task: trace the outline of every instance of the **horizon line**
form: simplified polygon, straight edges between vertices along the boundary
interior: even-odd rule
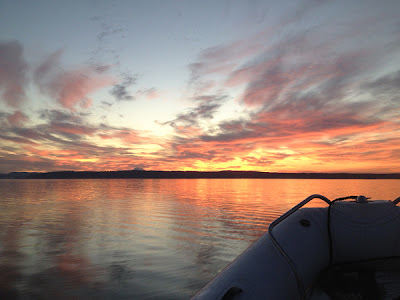
[[[400,174],[400,172],[387,172],[383,173],[379,172],[330,172],[306,171],[285,171],[279,172],[248,170],[211,170],[213,171],[205,170],[156,170],[134,169],[126,169],[124,170],[69,170],[45,171],[13,171],[6,173],[0,173],[2,175],[14,174],[19,173],[43,174],[69,172],[82,173],[86,172],[91,173],[101,173],[105,172],[109,173],[114,172],[167,172],[204,173],[217,173],[226,172],[249,173],[255,173],[278,174],[346,174],[363,175],[361,174],[370,175],[385,175]]]

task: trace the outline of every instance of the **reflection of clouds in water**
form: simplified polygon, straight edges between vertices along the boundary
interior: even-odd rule
[[[104,273],[100,267],[96,267],[86,256],[81,244],[82,226],[81,209],[77,209],[76,203],[63,201],[57,202],[59,190],[48,184],[38,195],[34,194],[39,191],[28,182],[17,187],[18,197],[12,201],[2,203],[4,216],[0,220],[0,299],[30,298],[37,299],[52,299],[56,298],[65,299],[95,299],[101,297],[104,293]],[[23,202],[18,201],[23,198]],[[30,202],[31,197],[34,201]]]
[[[219,265],[216,261],[216,255],[218,251],[217,247],[211,244],[203,244],[201,245],[196,245],[194,251],[196,251],[196,258],[195,262],[196,266],[200,266],[201,272],[210,274],[219,272]]]
[[[309,192],[302,181],[272,180],[129,180],[38,180],[0,181],[0,190],[4,191],[4,199],[13,199],[3,202],[0,217],[0,298],[29,298],[122,299],[142,299],[146,298],[169,299],[189,298],[249,245],[259,231],[267,227],[267,220],[293,204],[282,202],[282,186],[286,187],[283,199],[299,199],[299,193]],[[330,194],[337,190],[337,183],[327,186],[323,190]],[[368,190],[368,186],[362,186],[361,190]],[[307,186],[314,191],[316,186]]]
[[[4,218],[0,218],[0,248],[0,299],[16,299],[18,294],[17,284],[23,276],[21,273],[19,262],[25,259],[24,255],[21,251],[19,243],[20,237],[20,229],[23,219],[23,211],[19,208],[14,211],[7,209],[14,204],[5,202],[4,200],[3,205],[3,212],[6,213]]]
[[[37,298],[59,298],[64,299],[74,297],[77,299],[93,298],[97,293],[97,297],[101,295],[101,291],[98,287],[101,283],[91,282],[87,282],[85,276],[80,272],[71,271],[56,267],[57,268],[50,268],[31,275],[27,280],[24,293],[30,297]]]
[[[15,264],[11,262],[10,264],[5,263],[0,265],[0,298],[3,299],[16,299],[18,295],[18,292],[15,286],[18,281],[20,280],[21,276],[19,269]],[[4,257],[2,252],[1,256],[2,260]]]
[[[111,264],[108,268],[109,274],[111,281],[116,281],[120,283],[121,282],[125,280],[128,280],[133,278],[133,274],[132,273],[128,268],[123,265],[117,264]]]
[[[46,254],[56,255],[58,254],[62,254],[64,251],[63,246],[66,242],[66,238],[64,234],[61,233],[49,232],[45,234],[44,245],[44,249],[43,249]]]
[[[140,276],[139,272],[133,270],[128,267],[126,263],[112,263],[101,266],[95,266],[91,265],[83,258],[66,254],[55,254],[55,252],[47,251],[45,260],[49,261],[50,267],[36,270],[29,275],[21,273],[20,264],[25,258],[19,252],[11,251],[3,251],[1,254],[1,259],[8,262],[0,265],[0,299],[15,299],[19,298],[38,299],[94,299],[105,298],[110,299],[114,298],[135,297],[138,295],[144,296],[149,292],[139,284],[132,281],[135,278]]]

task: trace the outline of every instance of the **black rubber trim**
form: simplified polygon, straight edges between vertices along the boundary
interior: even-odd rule
[[[236,295],[241,293],[243,290],[241,288],[234,286],[227,291],[221,299],[222,300],[232,300]]]

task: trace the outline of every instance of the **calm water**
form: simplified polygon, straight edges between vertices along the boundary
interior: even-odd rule
[[[274,179],[117,179],[89,180],[0,180],[0,298],[83,299],[188,299],[263,233],[271,221],[312,193],[321,193],[331,199],[342,196],[363,194],[376,199],[394,199],[400,195],[400,180],[308,180]]]

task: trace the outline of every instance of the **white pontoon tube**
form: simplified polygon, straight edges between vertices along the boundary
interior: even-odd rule
[[[307,198],[270,224],[268,231],[262,236],[195,295],[192,300],[268,299],[394,299],[400,296],[400,208],[395,205],[400,201],[400,197],[393,201],[378,200],[369,202],[365,196],[352,196],[340,198],[331,201],[324,196],[315,194]],[[329,206],[324,208],[301,208],[315,197],[324,200]]]

